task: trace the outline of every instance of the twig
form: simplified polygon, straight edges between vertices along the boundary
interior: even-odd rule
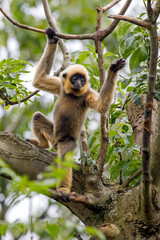
[[[156,21],[160,13],[160,0],[157,0],[155,4],[155,7],[153,9],[154,14],[153,15],[153,22],[157,22]]]
[[[113,1],[102,8],[102,11],[105,12],[108,10],[121,1],[122,0],[115,0]]]
[[[90,39],[94,40],[94,33],[89,34],[75,35],[66,34],[58,33],[57,32],[54,34],[60,38],[68,40],[71,39],[77,39],[79,40]],[[19,23],[14,20],[10,17],[3,11],[1,7],[0,6],[0,10],[3,14],[10,22],[18,27],[28,30],[29,30],[41,33],[46,34],[46,31],[41,29],[35,28],[22,24]]]
[[[63,55],[63,59],[62,66],[60,68],[55,74],[57,76],[65,69],[69,66],[72,58],[63,40],[61,39],[59,39],[59,42],[58,42],[61,49]],[[51,13],[48,2],[47,0],[43,0],[43,5],[46,17],[50,26],[55,29],[55,30],[58,34],[59,31],[53,18],[51,14]]]
[[[134,19],[136,18],[120,15],[109,15],[108,18],[112,18],[114,19],[121,20],[133,23],[133,24],[138,25],[145,28],[149,29],[151,25],[149,24],[151,23],[149,23],[144,20]]]
[[[21,103],[26,101],[39,92],[41,90],[35,90],[34,92],[27,96],[23,99],[22,99],[19,101],[11,101],[8,96],[3,93],[0,91],[0,95],[1,99],[3,99],[5,101],[5,105],[15,105],[19,103],[20,102]]]
[[[45,34],[45,30],[39,29],[32,27],[22,24],[19,23],[14,20],[5,13],[1,7],[0,6],[0,10],[3,14],[12,24],[24,29],[33,31]]]
[[[46,0],[42,0],[45,13],[47,20],[50,26],[58,33],[59,31],[53,18],[51,14],[50,7],[49,9],[48,1]],[[63,55],[67,52],[68,52],[66,45],[65,45],[63,40],[61,38],[59,41],[59,45],[63,54]]]
[[[131,182],[142,173],[142,169],[143,168],[139,169],[125,181],[123,183],[120,187],[124,189],[125,188],[129,186],[130,182]]]
[[[102,31],[102,39],[106,38],[115,28],[119,22],[121,20],[114,20],[111,25]],[[127,0],[126,2],[118,14],[119,15],[123,15],[127,10],[132,1],[133,0]]]

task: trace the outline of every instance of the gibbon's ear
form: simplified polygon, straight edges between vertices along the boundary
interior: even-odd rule
[[[65,79],[66,79],[67,75],[67,73],[63,73],[62,77]]]

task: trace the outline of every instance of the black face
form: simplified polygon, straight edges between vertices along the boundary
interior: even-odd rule
[[[83,86],[85,85],[86,81],[86,79],[84,75],[77,73],[73,75],[72,75],[70,79],[71,83],[72,83],[72,87],[74,91],[80,91]]]

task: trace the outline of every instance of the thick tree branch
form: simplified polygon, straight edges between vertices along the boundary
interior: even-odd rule
[[[36,146],[15,136],[14,134],[6,132],[1,132],[0,135],[0,157],[14,170],[21,175],[26,174],[31,178],[29,179],[36,179],[36,177],[39,173],[44,171],[46,167],[53,163],[53,160],[56,156],[56,154],[41,148],[39,148]]]
[[[153,179],[153,184],[159,188],[160,186],[160,154],[160,123],[159,118],[160,120],[160,102],[158,105],[157,120],[156,118],[155,129],[155,135],[154,133],[152,142],[151,151],[151,171]]]
[[[57,155],[57,154],[36,146],[15,136],[14,134],[6,132],[0,132],[0,157],[16,172],[21,175],[26,174],[28,175],[30,179],[36,179],[37,175],[45,170],[45,168],[51,164],[54,164],[54,159]],[[86,194],[84,195],[80,194],[82,193],[81,179],[83,174],[81,170],[75,170],[73,174],[73,183],[72,190],[76,189],[76,194],[75,192],[65,195],[61,193],[54,190],[51,190],[48,196],[63,203],[65,201],[75,202],[80,203],[91,206],[96,206],[100,205],[105,204],[107,200],[109,200],[111,194],[111,190],[103,185],[100,177],[98,173],[92,173],[86,176]]]
[[[158,49],[158,40],[157,29],[156,24],[152,24],[154,22],[152,16],[153,16],[153,12],[151,6],[151,2],[148,0],[147,8],[148,10],[148,17],[152,25],[150,29],[149,30],[150,34],[151,46],[150,61],[149,70],[148,83],[148,87],[146,96],[146,100],[144,112],[144,125],[143,129],[142,148],[142,201],[143,211],[147,220],[149,220],[153,219],[153,215],[152,196],[152,178],[150,168],[150,147],[151,125],[152,114],[153,104],[153,100],[155,92],[155,85],[157,74]]]

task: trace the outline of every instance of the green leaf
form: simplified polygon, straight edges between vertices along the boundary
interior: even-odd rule
[[[117,37],[118,41],[120,41],[128,31],[129,29],[132,25],[133,24],[127,23],[119,22],[118,27],[119,25],[117,33]]]
[[[132,55],[130,59],[129,66],[131,71],[136,67],[140,65],[140,60],[141,48],[140,47],[137,49],[136,50]]]
[[[0,236],[4,236],[7,230],[8,226],[8,224],[6,222],[2,221],[0,221]]]
[[[85,53],[80,54],[78,58],[76,59],[76,63],[79,64],[83,63],[89,55],[89,53],[87,52],[83,52]]]
[[[149,52],[148,51],[148,47],[144,44],[142,44],[140,48],[140,60],[141,62],[146,60],[148,57]]]
[[[97,237],[101,240],[105,240],[106,239],[102,232],[101,232],[97,229],[96,228],[87,226],[85,229],[87,233],[88,233],[92,236],[96,236]]]
[[[104,54],[104,58],[108,57],[109,56],[114,56],[118,57],[119,56],[111,52],[108,52]]]
[[[132,86],[130,86],[127,88],[127,92],[130,92],[134,90],[136,88]]]
[[[86,44],[86,45],[92,53],[95,53],[95,47],[91,45]]]

